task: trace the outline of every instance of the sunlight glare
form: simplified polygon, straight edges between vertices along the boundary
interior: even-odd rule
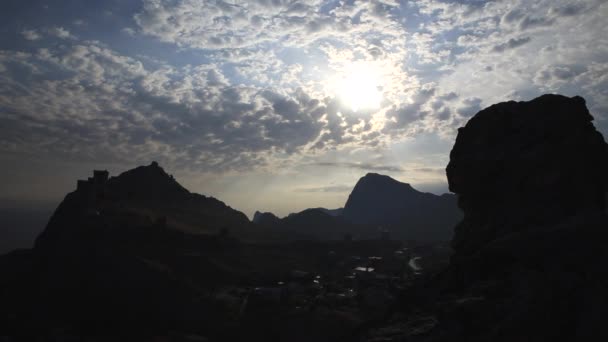
[[[354,111],[370,109],[376,109],[380,107],[382,99],[381,84],[380,74],[370,65],[360,64],[353,64],[346,70],[345,75],[341,78],[337,87],[338,96],[343,103]]]

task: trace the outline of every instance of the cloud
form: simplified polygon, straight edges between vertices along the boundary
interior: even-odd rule
[[[318,160],[354,149],[378,150],[429,133],[451,142],[458,127],[485,105],[511,99],[528,99],[546,91],[585,96],[598,119],[604,117],[606,98],[605,66],[608,60],[603,32],[607,2],[542,1],[536,2],[508,0],[487,2],[422,0],[414,2],[371,1],[343,2],[321,2],[265,1],[234,2],[189,0],[144,0],[136,12],[122,13],[117,6],[112,19],[120,23],[110,33],[94,32],[100,19],[90,16],[84,26],[72,20],[52,23],[46,28],[23,30],[27,23],[13,29],[31,42],[20,52],[7,45],[0,52],[0,150],[31,155],[49,154],[68,160],[101,159],[130,161],[135,156],[143,161],[150,158],[198,169],[218,171],[264,168],[270,170],[304,159]],[[345,78],[358,70],[368,70],[377,77],[382,99],[376,109],[353,111],[340,95]],[[391,163],[338,163],[318,165],[392,172],[408,171]],[[104,43],[81,38],[102,36]]]
[[[435,174],[439,174],[444,175],[446,171],[445,172],[445,168],[431,168],[427,167],[425,168],[418,168],[408,169],[407,171],[411,172],[426,173]]]
[[[120,31],[130,36],[134,37],[136,34],[136,30],[130,27],[125,27]]]
[[[68,30],[59,26],[55,26],[57,27],[53,27],[42,29],[45,33],[49,35],[57,38],[62,39],[76,40],[78,38]],[[26,40],[35,41],[42,39],[43,37],[39,30],[29,29],[21,30],[21,34]],[[78,24],[75,23],[75,25],[83,25],[85,22],[76,21]]]
[[[335,167],[356,169],[369,171],[392,172],[402,172],[403,170],[401,167],[392,165],[380,165],[369,163],[342,162],[318,162],[313,165],[325,167]]]
[[[34,65],[44,66],[48,71],[47,77],[60,71],[65,77],[30,84],[27,90],[19,87],[17,81],[5,82],[0,91],[0,101],[3,109],[0,148],[18,153],[41,154],[49,153],[69,159],[127,161],[135,156],[143,161],[154,158],[191,167],[209,170],[240,170],[267,163],[267,158],[276,153],[289,155],[314,142],[320,134],[325,124],[319,120],[325,109],[323,102],[312,98],[302,91],[291,96],[256,87],[230,85],[220,69],[213,65],[187,66],[179,70],[168,65],[156,71],[148,71],[138,59],[121,55],[98,44],[88,43],[51,50],[42,50],[36,55],[24,55],[20,58]]]
[[[432,84],[426,84],[415,92],[410,102],[398,106],[394,106],[385,112],[388,120],[383,130],[388,133],[400,134],[405,130],[413,123],[421,120],[427,116],[430,113],[431,109],[425,107],[426,104],[431,102],[435,95],[437,90]]]
[[[342,193],[349,192],[351,191],[353,187],[352,186],[344,185],[331,185],[329,186],[320,187],[298,188],[294,189],[295,192],[320,193]]]
[[[462,116],[467,118],[471,117],[475,114],[481,110],[481,104],[483,100],[479,98],[468,98],[463,101],[463,106],[458,109],[458,113]]]
[[[25,30],[21,31],[22,36],[27,40],[33,41],[41,39],[42,37],[38,32],[38,31],[32,29],[30,30]]]
[[[551,18],[541,17],[539,17],[525,16],[523,20],[520,21],[519,25],[519,29],[523,31],[524,30],[535,27],[550,26],[554,24],[555,20]]]
[[[142,11],[134,16],[135,21],[139,26],[144,34],[156,37],[163,41],[174,43],[180,46],[187,46],[201,48],[241,48],[272,41],[278,35],[297,34],[302,31],[312,34],[321,30],[327,25],[337,25],[336,21],[329,21],[318,15],[317,8],[321,3],[315,2],[308,4],[292,4],[280,1],[273,2],[257,1],[250,2],[245,5],[234,3],[209,1],[185,0],[176,2],[152,0],[144,0]]]
[[[565,17],[578,15],[584,12],[587,8],[586,4],[581,2],[576,3],[568,3],[554,7],[550,9],[549,13],[554,16],[561,16]]]
[[[534,78],[534,82],[543,88],[550,89],[555,89],[568,82],[574,82],[577,76],[582,74],[588,70],[586,66],[573,64],[575,65],[549,65],[542,68],[538,71]]]
[[[528,37],[524,37],[520,38],[516,38],[518,39],[512,38],[507,41],[507,42],[497,45],[494,46],[492,50],[496,52],[502,52],[506,50],[513,49],[514,49],[523,45],[530,42],[532,38]]]
[[[47,33],[58,38],[63,39],[69,39],[73,40],[77,38],[68,30],[62,27],[53,27],[48,29],[47,28]]]

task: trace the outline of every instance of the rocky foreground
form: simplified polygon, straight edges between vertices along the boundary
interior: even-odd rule
[[[452,245],[454,252],[449,265],[443,272],[408,292],[400,307],[401,311],[368,333],[367,341],[599,341],[608,340],[604,322],[608,314],[608,249],[608,221],[605,210],[606,176],[608,169],[608,150],[602,135],[595,129],[583,99],[579,97],[570,98],[557,95],[545,95],[528,102],[508,102],[494,105],[479,112],[460,130],[450,157],[447,173],[450,189],[459,196],[459,204],[465,214],[464,220],[456,227]]]

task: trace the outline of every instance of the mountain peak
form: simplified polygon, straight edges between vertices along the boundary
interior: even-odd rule
[[[393,178],[387,175],[383,175],[378,173],[370,172],[361,178],[364,179],[389,179],[395,181]]]
[[[407,183],[400,182],[388,176],[375,173],[368,173],[357,182],[345,205],[343,213],[344,218],[352,223],[368,224],[386,227],[392,227],[398,230],[402,237],[423,240],[447,240],[451,234],[452,227],[459,220],[461,215],[457,209],[455,195],[438,196],[430,193],[420,192]]]
[[[387,208],[393,207],[395,204],[404,200],[411,201],[418,199],[423,193],[416,190],[409,184],[400,182],[388,176],[375,173],[368,173],[357,182],[344,207],[344,215],[348,218],[366,223],[375,222],[377,218],[365,217],[360,217],[370,215],[370,207],[378,210],[371,210],[377,214],[371,216],[377,216]]]
[[[277,224],[280,220],[277,216],[270,212],[264,212],[256,211],[254,214],[252,221],[253,223],[263,225],[273,225]]]
[[[95,170],[92,177],[85,180],[79,180],[77,190],[67,195],[51,218],[46,228],[37,239],[35,246],[45,249],[52,248],[63,248],[65,241],[78,241],[86,231],[82,228],[103,227],[133,227],[148,226],[155,222],[186,232],[207,233],[216,233],[223,228],[234,228],[238,231],[247,228],[249,221],[245,215],[214,198],[192,193],[182,186],[155,161],[150,164],[134,168],[109,179],[109,172],[105,170]]]
[[[153,161],[152,163],[146,166],[140,166],[128,171],[122,173],[116,177],[112,177],[108,182],[108,186],[113,192],[124,194],[128,196],[136,196],[144,199],[163,198],[173,198],[189,194],[190,192],[178,183],[173,176],[167,173],[157,162]]]
[[[357,190],[357,187],[366,186],[370,185],[375,187],[380,186],[384,186],[391,187],[397,186],[404,190],[419,192],[415,189],[408,183],[404,183],[397,180],[389,176],[376,173],[367,173],[364,177],[360,178],[356,185],[353,192]]]

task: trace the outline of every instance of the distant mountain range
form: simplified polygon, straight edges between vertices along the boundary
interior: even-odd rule
[[[155,162],[125,172],[115,177],[109,177],[108,171],[96,170],[91,178],[78,181],[76,190],[68,194],[54,212],[44,231],[37,238],[33,249],[15,251],[0,257],[1,298],[7,311],[0,312],[0,318],[14,320],[26,326],[39,323],[60,326],[65,322],[115,320],[129,325],[133,322],[169,322],[176,317],[197,317],[191,324],[206,331],[225,323],[225,316],[217,315],[219,302],[211,293],[221,286],[251,279],[264,283],[264,274],[269,271],[266,266],[278,267],[273,274],[284,274],[301,255],[316,255],[297,262],[308,265],[327,257],[330,246],[341,246],[343,241],[324,241],[317,243],[302,240],[340,240],[354,238],[378,240],[388,230],[372,221],[357,223],[346,215],[354,199],[349,200],[345,209],[311,208],[280,219],[269,213],[256,213],[253,223],[243,214],[217,199],[193,193],[183,187]],[[360,249],[362,241],[374,250],[383,246],[390,246],[391,253],[398,242],[371,241],[367,240],[345,244],[346,248]],[[360,192],[358,184],[352,196],[372,196],[363,201],[381,201],[384,193]],[[291,253],[292,248],[300,248],[306,252]],[[266,255],[273,247],[276,252]]]
[[[75,245],[83,233],[83,227],[134,227],[155,225],[167,227],[186,233],[211,235],[226,234],[248,241],[314,239],[342,239],[347,236],[358,238],[375,238],[389,234],[394,239],[409,239],[428,242],[450,240],[453,228],[462,217],[454,195],[446,194],[439,196],[418,191],[408,184],[399,182],[387,176],[370,173],[358,180],[343,209],[312,208],[280,218],[270,213],[256,212],[252,222],[241,212],[230,207],[218,199],[189,192],[156,163],[146,166],[141,166],[111,178],[106,171],[95,171],[92,178],[78,181],[77,189],[67,195],[52,216],[46,228],[36,239],[35,247]]]
[[[373,173],[369,173],[357,182],[344,207],[339,209],[311,208],[298,213],[293,213],[282,219],[271,213],[254,213],[253,223],[261,226],[275,227],[323,239],[334,239],[348,234],[366,238],[372,238],[388,233],[391,238],[429,242],[436,241],[447,241],[451,239],[454,227],[462,218],[462,212],[458,209],[455,195],[445,194],[440,196],[418,191],[408,184],[400,182],[388,176]]]

